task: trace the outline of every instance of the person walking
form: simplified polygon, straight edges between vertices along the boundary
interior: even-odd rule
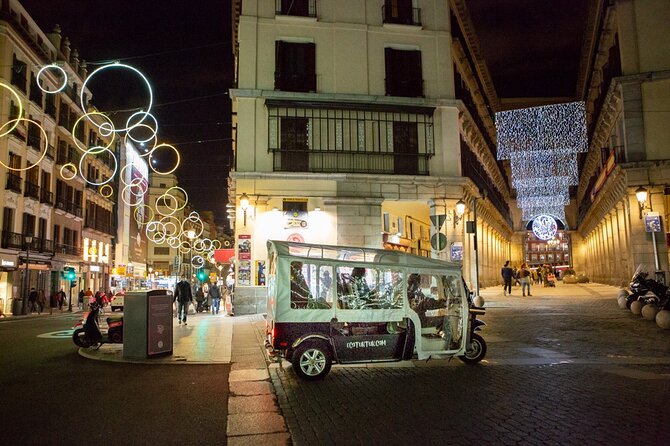
[[[514,270],[509,266],[510,262],[508,259],[501,270],[501,274],[504,283],[503,287],[505,297],[509,293],[511,296],[512,286],[512,279],[514,275]]]
[[[37,310],[37,306],[38,294],[34,287],[30,289],[29,298],[28,296],[29,306],[29,310],[31,314]]]
[[[530,294],[531,288],[530,277],[531,275],[526,264],[522,264],[518,274],[519,274],[519,280],[521,284],[522,290],[522,296],[525,297],[526,295],[526,288],[528,296],[532,296],[531,292]]]
[[[219,289],[216,283],[215,283],[210,286],[209,291],[209,297],[212,303],[212,314],[218,314],[220,309],[221,294]]]
[[[183,278],[178,282],[176,286],[173,300],[177,302],[178,306],[178,310],[177,317],[180,325],[182,323],[187,326],[187,320],[188,308],[189,304],[193,301],[193,297],[191,287],[188,281]]]
[[[58,306],[60,311],[62,312],[63,305],[65,304],[66,295],[63,289],[61,289],[58,293]]]

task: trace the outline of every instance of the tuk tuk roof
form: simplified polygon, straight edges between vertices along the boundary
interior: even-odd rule
[[[436,269],[461,269],[461,265],[456,262],[450,262],[402,252],[382,249],[313,244],[272,240],[267,240],[268,253],[275,251],[279,257],[296,257],[305,259],[328,260],[337,260],[341,262],[362,263],[374,263],[379,265]]]

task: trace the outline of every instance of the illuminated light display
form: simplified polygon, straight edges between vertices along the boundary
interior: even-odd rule
[[[527,220],[543,217],[553,218],[546,214],[550,214],[560,219],[565,220],[564,206],[569,204],[569,186],[578,184],[577,153],[588,151],[585,105],[583,101],[500,112],[495,114],[497,137],[497,159],[510,159],[512,185],[517,191],[517,206],[522,209],[522,219]]]
[[[15,103],[18,107],[17,116],[23,116],[24,110],[22,101],[20,97],[16,91],[10,86],[4,83],[0,82],[0,86],[10,91],[15,99]],[[7,135],[16,129],[19,123],[19,119],[15,119],[9,121],[3,125],[0,129],[0,137]],[[5,126],[11,122],[15,122],[9,129],[3,131]]]
[[[87,183],[93,186],[101,186],[106,184],[112,181],[118,169],[118,163],[114,154],[110,149],[103,147],[99,146],[95,146],[90,149],[85,151],[83,155],[80,157],[79,164],[79,170],[81,178]],[[84,169],[82,168],[82,164],[86,156],[92,154],[98,154],[105,151],[109,152],[111,156],[114,161],[114,168],[112,173],[109,178],[100,182],[95,182],[90,180],[84,176]]]
[[[82,110],[87,110],[85,92],[87,88],[87,84],[97,75],[105,70],[112,69],[127,69],[137,74],[142,79],[146,86],[149,96],[148,103],[144,110],[137,113],[145,114],[145,116],[134,124],[136,125],[142,122],[149,113],[153,105],[153,92],[150,83],[143,73],[132,66],[116,62],[110,64],[101,66],[89,74],[81,87],[80,96],[80,104]],[[113,130],[115,133],[126,132],[130,129],[126,126],[125,128]],[[89,118],[89,121],[95,126],[100,129],[100,125]]]
[[[129,138],[135,142],[140,144],[145,143],[157,137],[158,123],[155,117],[151,113],[143,112],[136,112],[127,119],[126,126],[129,129],[126,134],[126,137]],[[140,139],[133,137],[132,132],[137,129],[142,127],[146,128],[151,131],[151,136],[145,139]],[[152,127],[146,123],[142,122],[145,118],[150,118],[154,123],[154,127]],[[134,123],[133,120],[136,116],[139,117],[143,117],[136,123]]]
[[[62,165],[60,169],[60,174],[62,178],[66,180],[70,180],[74,179],[77,175],[77,167],[72,163],[67,163],[63,165]],[[69,172],[72,174],[70,175],[65,175],[64,173],[64,169]],[[68,168],[70,169],[65,169]]]
[[[29,164],[24,168],[19,168],[11,167],[7,165],[0,159],[0,165],[12,171],[26,171],[38,165],[43,160],[46,155],[48,148],[48,137],[46,132],[43,127],[39,123],[28,118],[16,118],[5,123],[0,129],[0,133],[5,134],[7,133],[2,133],[2,128],[16,120],[16,124],[12,127],[15,128],[19,121],[25,121],[33,124],[38,127],[42,135],[41,142],[44,146],[39,157],[36,161]]]
[[[532,226],[532,230],[536,237],[541,240],[550,240],[554,238],[556,234],[558,229],[556,220],[552,217],[548,215],[539,215],[534,218]]]
[[[167,175],[172,173],[179,167],[180,161],[180,155],[177,149],[173,146],[169,144],[163,143],[153,148],[149,153],[149,165],[153,171],[160,175]],[[176,157],[176,161],[174,166],[171,170],[165,171],[159,171],[153,167],[153,161],[154,153],[161,149],[175,151]]]
[[[113,195],[114,189],[108,184],[104,184],[98,189],[99,194],[105,198],[109,198]]]
[[[77,127],[85,119],[90,119],[89,116],[98,116],[106,120],[103,124],[99,125],[108,124],[113,130],[113,124],[107,116],[100,112],[92,111],[93,112],[88,112],[78,118],[74,123],[71,130],[72,135],[77,134]],[[106,146],[102,146],[98,147],[99,151],[91,151],[88,153],[95,155],[103,152],[103,149],[109,149],[112,145],[115,139],[111,137],[109,142]],[[80,151],[84,153],[88,151],[89,149],[79,143],[78,138],[72,138],[75,145]],[[114,153],[110,151],[112,155],[116,160]],[[105,136],[110,136],[108,135],[102,135]]]
[[[36,81],[37,85],[42,91],[46,93],[51,94],[57,93],[65,89],[67,85],[68,77],[66,72],[61,66],[54,64],[50,64],[42,67],[38,72],[36,76]],[[49,71],[56,71],[62,78],[62,84],[56,90],[50,91],[45,88],[42,80],[43,76]]]

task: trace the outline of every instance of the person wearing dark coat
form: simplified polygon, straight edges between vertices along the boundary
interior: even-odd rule
[[[193,301],[193,297],[190,283],[183,278],[177,283],[174,295],[174,301],[176,301],[178,305],[178,310],[177,317],[180,325],[183,321],[183,325],[187,325],[187,318],[188,308],[189,304]]]
[[[505,297],[509,293],[511,296],[512,286],[512,280],[514,275],[514,271],[509,265],[510,261],[508,260],[505,264],[501,270],[501,275],[503,279],[504,283],[503,287]]]

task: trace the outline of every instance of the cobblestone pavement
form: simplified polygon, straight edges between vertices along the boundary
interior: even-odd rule
[[[335,366],[323,382],[306,382],[298,379],[288,363],[270,367],[270,376],[292,440],[295,445],[352,444],[596,444],[670,444],[670,425],[667,421],[667,409],[670,398],[670,332],[661,330],[653,323],[618,308],[615,288],[590,284],[552,291],[535,290],[532,298],[502,297],[497,289],[481,291],[488,301],[483,334],[488,344],[487,359],[479,365],[469,366],[457,360],[411,361],[372,367]]]

